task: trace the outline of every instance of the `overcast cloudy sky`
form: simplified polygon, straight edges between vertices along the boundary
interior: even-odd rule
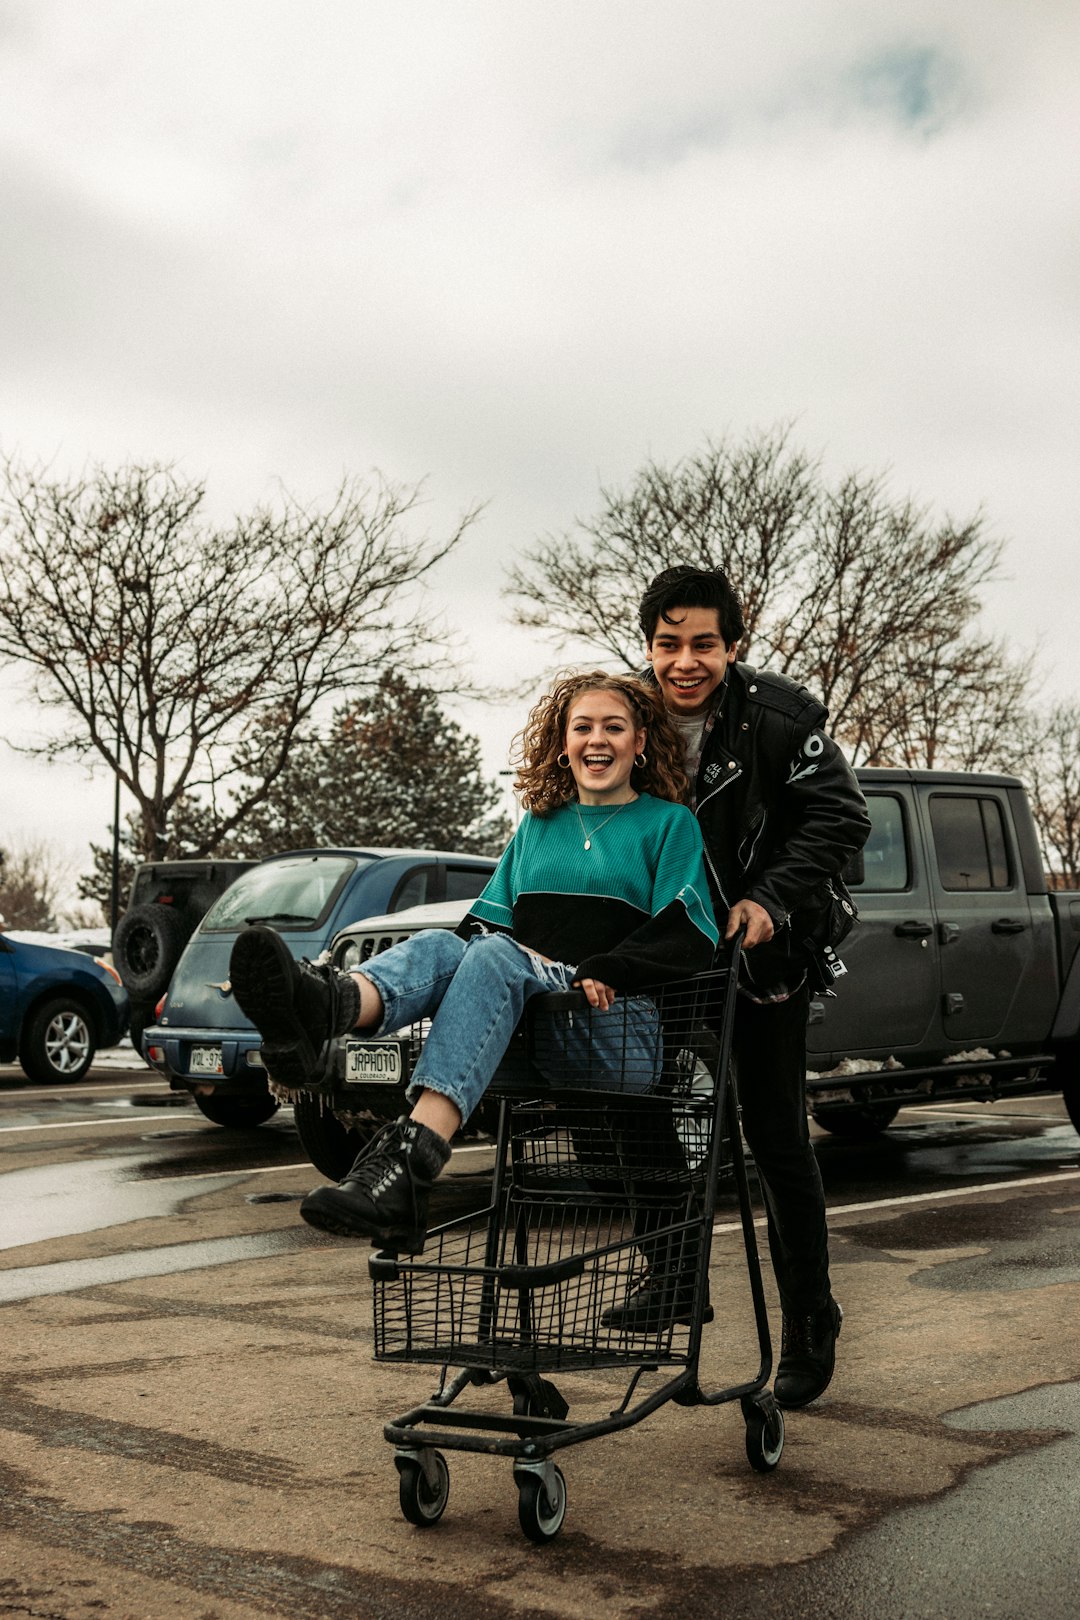
[[[1080,7],[1072,0],[665,0],[664,5],[611,0],[212,0],[0,0],[0,447],[72,471],[91,460],[168,459],[207,483],[222,514],[272,495],[277,479],[308,499],[327,494],[345,471],[427,480],[434,528],[477,499],[489,504],[464,553],[436,582],[448,618],[468,633],[474,680],[506,684],[549,656],[507,625],[499,588],[505,564],[539,533],[562,529],[650,455],[673,460],[713,436],[795,420],[795,439],[833,469],[890,467],[894,487],[964,517],[982,505],[1008,545],[1005,580],[987,597],[988,624],[1041,651],[1050,691],[1080,695],[1077,517]],[[108,780],[24,763],[6,748],[0,757],[0,835],[46,833],[81,856],[111,816]],[[519,712],[464,709],[496,770]],[[8,737],[34,726],[33,712],[9,705]]]

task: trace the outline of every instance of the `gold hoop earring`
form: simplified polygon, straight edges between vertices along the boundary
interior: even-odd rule
[[[647,755],[643,752],[635,756],[634,764],[640,769],[643,769],[647,763]]]
[[[557,756],[556,763],[561,769],[568,769],[570,764],[569,757],[564,751]]]

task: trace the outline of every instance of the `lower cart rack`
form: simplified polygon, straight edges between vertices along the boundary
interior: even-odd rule
[[[520,1082],[537,1084],[520,1050],[509,1055],[514,1082],[501,1096],[492,1195],[488,1209],[430,1232],[423,1256],[373,1255],[375,1358],[440,1365],[441,1381],[431,1398],[385,1426],[384,1436],[394,1446],[402,1513],[414,1525],[434,1525],[443,1514],[450,1489],[446,1452],[469,1451],[512,1458],[521,1529],[534,1541],[548,1541],[561,1529],[567,1506],[566,1482],[553,1456],[570,1446],[634,1425],[670,1401],[687,1406],[741,1402],[748,1459],[759,1472],[775,1469],[784,1447],[784,1419],[768,1387],[772,1353],[733,1084],[728,1073],[737,946],[730,969],[658,994],[665,1054],[660,1082],[647,1094],[574,1089],[567,1082],[530,1095]],[[759,1346],[756,1374],[729,1389],[705,1392],[697,1375],[702,1328],[711,1318],[708,1272],[717,1179],[725,1144],[734,1174]],[[624,1370],[629,1377],[620,1405],[595,1420],[573,1420],[552,1375],[597,1369]],[[521,1040],[527,1044],[536,1017],[573,1011],[576,1053],[581,1051],[580,1023],[590,1015],[582,997],[537,997]],[[503,1383],[511,1411],[468,1410],[455,1404],[469,1389]],[[645,1373],[666,1375],[654,1388],[638,1387]]]

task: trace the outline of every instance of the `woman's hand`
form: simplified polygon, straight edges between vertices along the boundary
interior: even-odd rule
[[[616,991],[610,986],[602,982],[589,978],[575,980],[573,985],[582,989],[590,1005],[599,1010],[608,1010],[616,998]]]

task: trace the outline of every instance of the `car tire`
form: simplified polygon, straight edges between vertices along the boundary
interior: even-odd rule
[[[899,1113],[899,1105],[888,1103],[866,1103],[861,1105],[811,1105],[811,1112],[814,1122],[831,1133],[847,1140],[868,1141],[884,1132]]]
[[[330,1181],[340,1182],[347,1173],[358,1155],[378,1127],[375,1122],[366,1130],[346,1127],[317,1094],[301,1091],[294,1100],[294,1120],[301,1143],[315,1168]]]
[[[1054,1070],[1060,1080],[1063,1099],[1068,1116],[1075,1130],[1080,1133],[1080,1041],[1072,1041],[1059,1043]]]
[[[191,921],[164,904],[154,903],[135,907],[120,918],[114,936],[112,959],[131,998],[154,1002],[165,992],[189,937],[194,930]]]
[[[30,1014],[22,1029],[19,1045],[19,1061],[27,1077],[40,1083],[82,1080],[90,1068],[96,1053],[96,1030],[93,1018],[83,1003],[71,996],[58,996],[45,1001]]]
[[[146,1030],[156,1021],[155,1014],[156,1003],[141,1001],[132,1001],[130,1005],[129,1020],[129,1036],[137,1062],[147,1063],[142,1048],[142,1038]]]
[[[234,1095],[214,1093],[194,1093],[194,1100],[201,1113],[211,1122],[222,1127],[239,1130],[254,1129],[267,1121],[277,1112],[280,1105],[267,1089],[250,1095]]]

